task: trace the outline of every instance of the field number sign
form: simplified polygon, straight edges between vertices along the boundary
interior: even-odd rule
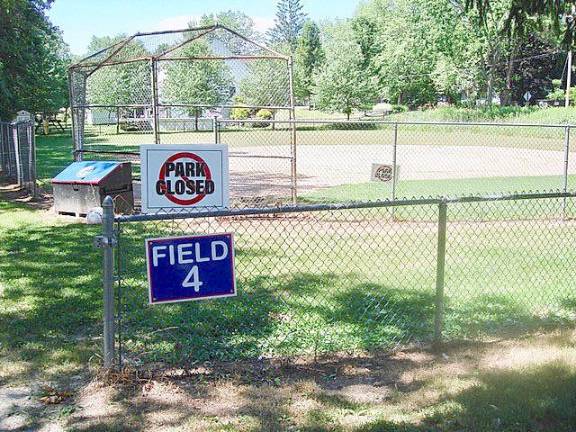
[[[226,145],[141,145],[142,193],[142,213],[148,213],[176,209],[198,207],[225,208],[229,206],[228,163],[228,150]]]
[[[236,296],[236,290],[234,263],[234,246],[232,233],[209,235],[199,235],[180,237],[146,239],[146,249],[150,304],[169,303],[214,298]]]

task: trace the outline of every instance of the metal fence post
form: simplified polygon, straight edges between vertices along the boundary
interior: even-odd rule
[[[113,199],[108,195],[103,202],[102,235],[95,237],[95,246],[99,248],[103,249],[103,315],[103,362],[104,368],[109,369],[113,367],[115,354],[115,348],[114,344],[115,338],[114,307],[114,248],[116,244],[116,240],[114,230],[114,206]]]
[[[447,203],[443,201],[439,204],[438,223],[437,246],[436,284],[435,303],[434,336],[434,349],[440,349],[442,342],[442,331],[444,315],[444,289],[445,267],[446,239],[447,213]]]
[[[563,178],[563,192],[567,194],[568,188],[568,178],[569,162],[570,140],[570,126],[566,126],[564,132],[564,155]],[[565,196],[563,199],[563,216],[565,219],[566,215],[567,199]]]
[[[159,115],[158,108],[159,110],[158,89],[157,63],[154,57],[150,58],[151,82],[152,104],[153,127],[154,141],[155,144],[160,144],[159,121]]]
[[[297,168],[297,128],[295,110],[295,103],[293,87],[293,59],[291,55],[288,60],[289,90],[290,105],[289,116],[291,131],[291,138],[290,142],[291,146],[291,164],[290,168],[291,176],[291,197],[293,206],[297,204],[298,191]]]
[[[218,120],[215,116],[213,119],[213,125],[214,139],[214,143],[217,144],[219,143],[219,127]]]
[[[18,187],[23,187],[23,183],[22,162],[21,155],[19,138],[18,129],[18,123],[12,123],[11,125],[14,153],[16,170],[16,174]]]
[[[396,200],[397,177],[397,152],[398,130],[398,123],[395,123],[394,128],[394,134],[392,158],[393,171],[392,182],[392,200]]]

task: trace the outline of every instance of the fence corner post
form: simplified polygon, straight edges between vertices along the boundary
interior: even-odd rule
[[[102,234],[95,237],[95,246],[103,250],[103,365],[105,369],[109,369],[113,368],[115,355],[114,301],[114,248],[116,244],[116,239],[114,231],[114,206],[113,199],[108,195],[104,200],[102,206],[103,210],[102,223]]]
[[[442,335],[444,316],[444,295],[445,273],[446,236],[447,218],[447,204],[445,200],[439,203],[438,223],[437,246],[436,281],[435,303],[434,322],[434,334],[433,347],[436,351],[442,348]]]

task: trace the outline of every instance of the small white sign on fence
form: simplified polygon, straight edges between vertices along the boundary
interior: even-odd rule
[[[390,182],[394,180],[394,176],[396,176],[396,181],[398,178],[399,168],[398,164],[394,170],[394,164],[389,164],[373,163],[371,173],[371,181],[384,182]]]
[[[29,122],[32,118],[31,114],[29,112],[22,110],[17,112],[16,121],[17,122]]]

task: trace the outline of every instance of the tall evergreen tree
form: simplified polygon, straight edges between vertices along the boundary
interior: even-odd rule
[[[295,94],[298,99],[308,101],[312,93],[313,81],[313,77],[324,61],[324,54],[320,37],[320,29],[313,21],[308,20],[303,27],[301,36],[299,37],[295,53]]]
[[[268,31],[268,37],[272,43],[287,43],[293,53],[297,45],[298,38],[304,26],[306,19],[306,14],[302,11],[303,6],[299,0],[278,0],[277,9],[274,27]]]

